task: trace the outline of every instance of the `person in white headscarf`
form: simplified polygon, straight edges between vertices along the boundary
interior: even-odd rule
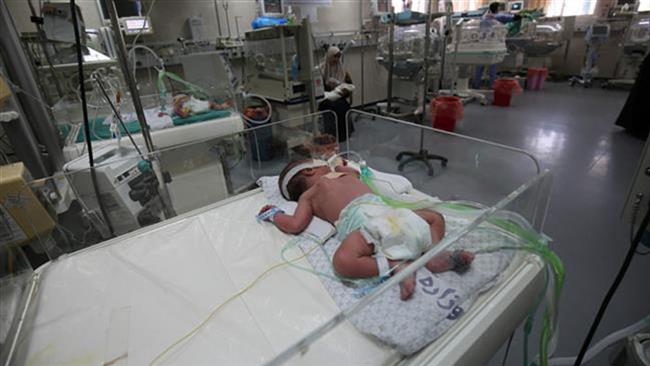
[[[324,82],[327,91],[330,91],[336,88],[339,84],[346,83],[351,84],[352,82],[350,75],[345,69],[341,60],[342,54],[341,50],[337,46],[332,46],[327,50],[324,61],[319,65]]]
[[[346,114],[350,107],[350,102],[348,99],[351,97],[350,90],[353,89],[351,76],[347,70],[345,69],[341,60],[342,52],[338,47],[332,46],[327,50],[324,61],[319,66],[323,80],[325,91],[338,93],[341,96],[337,98],[325,98],[319,105],[319,111],[331,110],[337,115],[337,121],[336,126],[328,114],[325,118],[324,132],[333,135],[337,135],[337,126],[338,128],[338,138],[339,142],[346,141],[349,133],[354,131],[353,127],[350,123],[350,130],[346,132]]]

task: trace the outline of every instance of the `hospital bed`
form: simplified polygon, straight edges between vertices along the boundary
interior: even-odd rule
[[[196,141],[204,140],[210,137],[214,138],[232,134],[244,130],[244,124],[238,112],[227,110],[225,111],[214,111],[187,118],[175,118],[173,127],[152,130],[151,135],[153,142],[157,148],[164,149],[175,146],[184,145]],[[68,162],[86,153],[86,146],[83,129],[80,123],[76,125],[67,126],[62,131],[65,135],[64,157]],[[116,143],[116,139],[111,137],[107,126],[103,125],[103,118],[98,118],[96,122],[91,124],[91,138],[94,148],[99,148]],[[144,141],[137,121],[128,121],[126,126],[133,126],[133,138],[137,144],[143,145]],[[123,133],[123,144],[129,143],[126,135]]]
[[[256,189],[59,258],[35,270],[25,283],[18,314],[0,355],[5,364],[109,364],[113,365],[170,364],[274,364],[286,360],[291,364],[319,365],[330,364],[379,365],[412,364],[471,365],[485,363],[534,307],[546,284],[542,260],[522,252],[516,253],[499,282],[479,297],[448,331],[417,353],[405,357],[383,343],[358,331],[349,320],[352,315],[365,309],[364,302],[392,285],[394,278],[376,288],[350,308],[340,310],[317,276],[282,263],[280,251],[291,238],[272,227],[256,222],[254,215],[268,200],[264,192]],[[342,149],[356,151],[365,157],[370,165],[395,174],[397,167],[386,164],[395,152],[419,143],[420,132],[424,132],[428,149],[449,156],[449,167],[430,179],[426,173],[413,170],[404,172],[419,193],[447,200],[460,198],[483,202],[490,208],[444,240],[454,243],[500,212],[516,212],[541,233],[548,197],[550,175],[540,171],[536,161],[523,151],[353,110],[348,120],[355,120],[357,134]],[[250,165],[254,176],[262,176],[271,166],[286,163],[281,161]],[[305,255],[297,246],[286,253],[292,260]],[[316,133],[315,124],[306,121],[304,129]],[[309,269],[309,262],[301,259],[295,262]],[[182,337],[193,329],[199,329],[190,338]],[[169,346],[169,352],[156,359]]]

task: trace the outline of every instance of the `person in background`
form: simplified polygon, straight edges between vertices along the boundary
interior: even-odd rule
[[[324,88],[327,94],[334,97],[326,97],[319,105],[318,111],[333,111],[337,117],[336,125],[329,114],[325,116],[325,133],[336,136],[336,130],[338,126],[338,142],[346,141],[349,136],[346,132],[346,113],[350,108],[350,101],[351,97],[350,88],[345,86],[352,86],[352,80],[349,72],[345,69],[341,60],[342,52],[338,47],[332,46],[327,50],[324,61],[319,65],[324,84]],[[352,124],[350,124],[350,131],[347,132],[351,134],[354,130]]]
[[[494,24],[497,21],[504,24],[507,23],[520,20],[522,18],[518,15],[498,11],[500,7],[500,2],[494,2],[489,5],[489,10],[482,16],[480,28],[483,32],[483,28],[491,28]],[[475,89],[480,89],[485,65],[478,65],[475,70],[475,74],[472,87]],[[489,89],[491,89],[496,77],[496,64],[489,65],[488,71],[489,77]]]
[[[616,124],[626,129],[626,131],[635,136],[644,139],[648,137],[650,130],[650,123],[648,123],[647,110],[648,112],[648,97],[650,94],[650,54],[648,54],[642,63],[637,77],[626,102],[617,119]]]

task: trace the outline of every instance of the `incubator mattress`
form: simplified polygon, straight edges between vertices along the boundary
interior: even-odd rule
[[[216,114],[211,114],[212,118],[207,120],[193,120],[189,119],[176,123],[173,128],[168,128],[152,131],[151,134],[152,139],[157,148],[162,149],[184,144],[194,141],[198,141],[230,134],[243,131],[244,127],[241,117],[237,114],[222,115],[220,112]],[[86,146],[85,142],[76,142],[69,139],[63,150],[66,161],[72,160],[84,154],[86,150]],[[99,148],[107,145],[116,143],[114,139],[101,140],[93,141],[93,148]],[[134,141],[140,145],[144,145],[142,134],[138,133],[133,135]],[[74,128],[76,136],[83,136],[81,129]],[[122,144],[130,144],[127,137],[123,135]],[[209,117],[210,113],[206,113],[204,117]],[[139,126],[137,128],[139,132]]]
[[[350,319],[353,325],[363,333],[376,337],[405,355],[413,354],[433,341],[451,327],[468,310],[479,295],[490,288],[498,281],[512,259],[514,254],[511,250],[477,254],[475,260],[469,269],[463,273],[449,272],[433,274],[425,268],[419,269],[416,274],[417,284],[413,297],[407,301],[399,300],[399,286],[393,287],[378,298],[373,304]],[[312,250],[315,244],[313,238],[329,230],[320,228],[312,229],[315,221],[321,226],[334,228],[328,223],[318,219],[314,219],[306,234],[297,244],[308,255],[308,259],[314,270],[321,274],[320,278],[333,299],[341,309],[349,308],[362,296],[373,288],[376,283],[353,285],[337,281],[331,263],[331,259],[341,242],[334,238],[329,239],[323,246],[323,250]],[[475,251],[488,245],[492,247],[508,244],[515,245],[512,240],[495,229],[477,230],[464,237],[454,248],[461,248]],[[296,204],[283,200],[277,188],[277,177],[260,178],[259,184],[263,187],[270,203],[278,206],[288,212],[293,212]],[[470,220],[459,216],[445,215],[447,233],[457,230],[468,224]]]
[[[20,334],[12,364],[44,365],[81,364],[147,365],[164,349],[201,323],[216,306],[247,286],[266,269],[280,262],[280,250],[290,237],[270,226],[256,223],[254,215],[267,201],[262,192],[254,191],[161,224],[135,232],[56,260],[38,269],[37,290]],[[268,360],[338,313],[340,309],[317,277],[295,268],[282,266],[271,271],[248,290],[217,312],[195,336],[183,342],[157,364],[164,365],[258,365]],[[540,267],[519,261],[498,290],[486,293],[437,341],[425,348],[411,359],[417,363],[478,365],[487,359],[519,323],[540,290],[538,278]],[[351,323],[345,322],[310,347],[306,353],[293,359],[290,364],[319,365],[389,365],[401,359],[397,351],[356,330]],[[295,248],[285,253],[289,259],[302,255],[301,249]],[[310,266],[304,259],[296,264]]]

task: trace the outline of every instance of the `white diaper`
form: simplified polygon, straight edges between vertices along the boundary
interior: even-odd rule
[[[411,210],[402,208],[388,208],[382,213],[373,217],[364,223],[360,229],[361,233],[368,243],[373,243],[376,251],[380,253],[389,259],[396,260],[410,260],[417,259],[424,252],[430,248],[432,244],[430,228],[426,221]]]

